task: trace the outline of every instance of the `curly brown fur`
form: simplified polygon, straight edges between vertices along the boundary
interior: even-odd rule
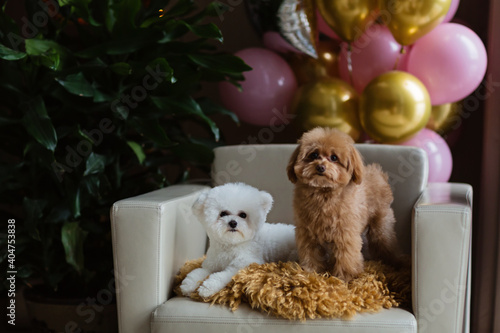
[[[236,311],[242,302],[248,303],[253,309],[258,309],[276,316],[293,320],[302,320],[318,318],[333,318],[352,319],[356,313],[367,312],[371,313],[378,312],[383,308],[400,307],[410,308],[411,302],[411,275],[409,270],[396,270],[390,266],[384,265],[379,262],[368,261],[364,272],[357,278],[347,283],[330,275],[304,271],[296,262],[253,264],[239,271],[225,288],[208,298],[202,298],[195,292],[189,296],[194,300],[227,306]],[[201,266],[203,258],[187,262],[176,277],[174,284],[176,294],[181,295],[179,287],[182,281],[190,271]]]
[[[394,265],[399,263],[400,259],[394,227],[395,220],[391,205],[393,197],[386,175],[377,164],[364,165],[361,156],[354,146],[354,141],[346,134],[335,129],[316,128],[303,135],[287,166],[287,173],[291,182],[295,184],[293,204],[296,228],[296,240],[300,264],[306,271],[327,272],[344,280],[349,281],[363,272],[364,259],[362,253],[362,234],[366,229],[370,254],[373,258]]]

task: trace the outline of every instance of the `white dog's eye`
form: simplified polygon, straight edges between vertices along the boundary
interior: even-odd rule
[[[226,211],[222,211],[220,214],[220,217],[223,217],[228,215],[230,214]]]
[[[333,162],[337,162],[338,160],[338,156],[334,154],[330,156],[330,160]]]
[[[242,212],[237,215],[241,218],[245,219],[247,216],[247,214],[243,212]]]

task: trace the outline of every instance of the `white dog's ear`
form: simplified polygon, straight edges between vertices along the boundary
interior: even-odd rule
[[[207,189],[200,194],[194,203],[192,207],[193,212],[196,217],[201,221],[203,220],[203,213],[206,200],[210,191],[210,190]]]
[[[272,207],[273,201],[273,197],[269,193],[264,191],[260,191],[261,197],[261,204],[264,210],[266,215],[268,214]]]

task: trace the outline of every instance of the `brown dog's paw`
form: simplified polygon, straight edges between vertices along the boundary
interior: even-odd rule
[[[322,268],[312,264],[311,262],[301,262],[300,265],[303,270],[310,273],[316,272],[318,273],[322,273]]]
[[[346,282],[348,282],[356,278],[363,273],[364,269],[364,265],[362,263],[361,265],[357,264],[359,265],[348,267],[343,267],[339,265],[335,265],[335,266],[330,274]]]

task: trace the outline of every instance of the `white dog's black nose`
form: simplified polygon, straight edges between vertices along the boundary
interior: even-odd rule
[[[233,220],[231,220],[228,224],[230,227],[234,229],[235,227],[236,229],[237,223],[237,222]]]

